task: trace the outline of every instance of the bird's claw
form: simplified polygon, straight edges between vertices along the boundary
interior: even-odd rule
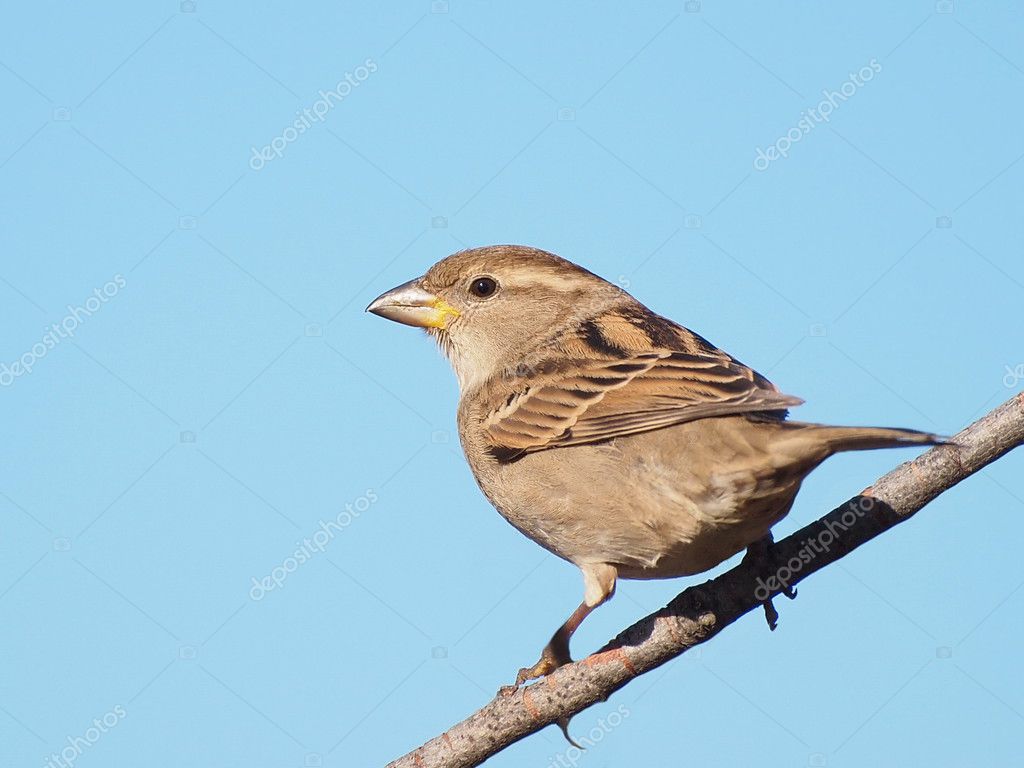
[[[764,610],[766,620],[771,631],[775,631],[778,624],[779,614],[774,605],[770,597],[762,603]],[[780,593],[792,601],[797,597],[797,590],[792,587],[786,586]]]
[[[546,646],[539,660],[531,667],[525,667],[519,670],[514,687],[517,688],[529,681],[540,678],[552,673],[558,668],[572,662],[571,658],[559,656],[550,646]]]
[[[744,557],[743,562],[756,568],[761,568],[771,565],[777,565],[773,539],[770,533],[763,538],[750,545]],[[777,628],[779,616],[770,596],[762,603],[769,628],[772,632]],[[785,583],[779,593],[791,600],[795,599],[797,595],[797,589]]]
[[[771,631],[776,631],[779,615],[772,602],[771,597],[763,602],[763,606],[767,623]]]

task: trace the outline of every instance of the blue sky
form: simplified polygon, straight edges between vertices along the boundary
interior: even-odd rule
[[[802,419],[955,431],[1024,387],[1022,230],[1024,10],[1012,3],[694,3],[313,2],[296,6],[198,3],[24,3],[7,10],[0,38],[0,416],[5,426],[0,472],[0,763],[44,767],[54,752],[76,766],[342,766],[383,764],[475,710],[529,661],[581,596],[579,573],[513,531],[479,495],[455,436],[456,383],[445,362],[422,334],[362,313],[370,299],[461,247],[515,241],[555,251],[626,287],[650,307],[696,330],[805,400]],[[552,727],[492,759],[493,766],[669,764],[838,766],[995,764],[1017,759],[1024,708],[1022,673],[1024,454],[1015,453],[945,495],[909,522],[804,583],[773,634],[752,614],[704,647],[648,675],[573,721],[577,737],[600,731],[600,743],[576,756]],[[797,529],[914,453],[905,451],[839,456],[811,476],[780,534]],[[692,582],[625,583],[575,636],[574,652],[585,654]]]

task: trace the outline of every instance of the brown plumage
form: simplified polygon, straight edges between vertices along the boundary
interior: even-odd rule
[[[521,670],[516,682],[542,675],[569,661],[568,638],[589,612],[613,594],[616,578],[667,578],[700,573],[770,536],[770,528],[788,512],[804,477],[827,457],[840,451],[937,443],[940,437],[910,430],[827,426],[786,421],[787,409],[803,401],[780,392],[770,381],[693,332],[650,311],[622,289],[555,255],[522,246],[496,246],[459,252],[437,263],[422,277],[382,295],[367,309],[390,319],[428,329],[449,358],[460,382],[459,432],[465,455],[484,494],[511,524],[545,548],[580,567],[584,580],[584,601],[550,641],[537,665]]]

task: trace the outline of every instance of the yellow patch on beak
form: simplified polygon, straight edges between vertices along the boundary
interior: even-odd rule
[[[458,318],[461,314],[457,309],[441,298],[437,297],[428,305],[435,311],[436,316],[430,318],[430,322],[424,325],[424,327],[445,329],[450,322]]]
[[[459,317],[461,313],[454,307],[437,295],[424,289],[420,280],[413,280],[381,295],[367,307],[367,311],[397,322],[416,327],[440,329],[446,329],[453,320]]]

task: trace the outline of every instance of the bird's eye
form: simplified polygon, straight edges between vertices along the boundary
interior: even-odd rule
[[[483,276],[472,279],[469,288],[471,294],[479,298],[488,298],[496,293],[498,287],[497,283],[493,278]]]

